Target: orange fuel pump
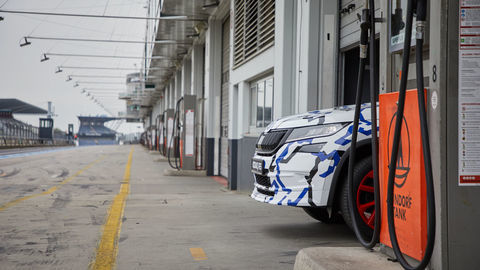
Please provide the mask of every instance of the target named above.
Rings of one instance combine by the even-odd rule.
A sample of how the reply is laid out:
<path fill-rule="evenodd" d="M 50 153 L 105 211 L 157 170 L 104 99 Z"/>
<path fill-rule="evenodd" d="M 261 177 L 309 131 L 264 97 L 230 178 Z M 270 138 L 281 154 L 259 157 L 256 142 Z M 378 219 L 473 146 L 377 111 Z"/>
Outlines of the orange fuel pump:
<path fill-rule="evenodd" d="M 403 118 L 394 183 L 394 192 L 393 201 L 395 226 L 399 244 L 403 253 L 420 261 L 424 255 L 427 238 L 426 196 L 425 171 L 423 153 L 417 95 L 417 90 L 408 90 L 405 97 L 405 110 Z M 397 110 L 398 92 L 379 95 L 379 116 L 380 124 L 379 139 L 380 199 L 382 203 L 381 212 L 382 219 L 381 223 L 380 242 L 392 248 L 388 229 L 387 210 L 386 206 L 389 166 L 391 156 Z"/>
<path fill-rule="evenodd" d="M 358 229 L 357 222 L 353 217 L 352 222 L 356 237 L 364 247 L 371 248 L 376 245 L 378 239 L 387 246 L 391 246 L 397 259 L 404 269 L 414 270 L 423 269 L 428 265 L 433 251 L 435 235 L 435 208 L 429 138 L 426 115 L 423 73 L 423 44 L 426 16 L 427 0 L 408 0 L 405 28 L 401 79 L 399 92 L 380 95 L 380 138 L 377 149 L 376 132 L 372 132 L 372 150 L 374 178 L 375 208 L 375 224 L 372 237 L 368 242 Z M 352 135 L 348 173 L 349 200 L 351 216 L 353 216 L 353 165 L 355 161 L 356 144 L 362 92 L 362 75 L 365 65 L 367 41 L 366 34 L 370 29 L 370 59 L 374 61 L 374 35 L 375 31 L 374 0 L 365 1 L 361 24 L 360 53 L 360 67 Z M 413 18 L 415 12 L 417 16 L 416 35 L 416 66 L 417 90 L 406 91 L 410 55 Z M 379 91 L 372 86 L 376 72 L 374 65 L 370 65 L 371 97 L 371 105 L 376 104 L 375 95 Z M 377 130 L 376 110 L 372 108 L 372 131 Z M 405 259 L 404 254 L 421 261 L 414 267 Z M 381 155 L 377 164 L 377 154 Z"/>
<path fill-rule="evenodd" d="M 171 135 L 171 138 L 168 146 L 167 155 L 169 165 L 174 169 L 179 170 L 182 166 L 181 161 L 182 163 L 181 151 L 180 147 L 181 143 L 180 132 L 181 128 L 180 119 L 180 106 L 184 99 L 182 96 L 177 102 L 175 107 L 175 111 L 173 119 Z M 171 158 L 172 153 L 169 152 L 173 149 L 174 163 L 172 163 Z M 178 163 L 180 158 L 180 164 Z"/>
<path fill-rule="evenodd" d="M 382 145 L 382 170 L 384 193 L 382 211 L 387 214 L 382 216 L 382 224 L 381 237 L 382 242 L 391 246 L 398 260 L 404 269 L 424 269 L 428 264 L 433 252 L 435 236 L 435 204 L 432 169 L 424 87 L 423 58 L 423 47 L 427 8 L 427 0 L 408 0 L 404 41 L 402 65 L 402 75 L 398 94 L 385 94 L 380 97 L 380 108 L 384 110 L 385 115 L 380 114 L 385 119 L 382 123 L 380 134 Z M 408 92 L 406 90 L 410 54 L 413 18 L 413 13 L 416 13 L 416 48 L 415 53 L 417 90 Z M 421 261 L 417 265 L 413 266 L 405 259 L 404 253 Z"/>
<path fill-rule="evenodd" d="M 197 99 L 195 95 L 188 95 L 186 94 L 177 101 L 172 121 L 171 139 L 169 143 L 169 151 L 174 151 L 171 153 L 167 153 L 169 164 L 173 169 L 180 170 L 195 170 L 195 116 Z M 173 155 L 174 161 L 171 160 L 172 153 Z"/>

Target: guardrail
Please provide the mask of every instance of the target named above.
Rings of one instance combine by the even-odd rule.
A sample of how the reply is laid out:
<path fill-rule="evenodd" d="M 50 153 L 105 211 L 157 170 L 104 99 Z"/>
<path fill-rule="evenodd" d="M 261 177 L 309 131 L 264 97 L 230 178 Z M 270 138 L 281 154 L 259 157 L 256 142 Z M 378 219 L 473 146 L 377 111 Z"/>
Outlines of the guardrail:
<path fill-rule="evenodd" d="M 74 141 L 66 139 L 55 138 L 52 140 L 48 139 L 28 138 L 23 138 L 11 136 L 0 136 L 0 148 L 8 148 L 21 147 L 44 146 L 61 146 L 74 145 Z"/>

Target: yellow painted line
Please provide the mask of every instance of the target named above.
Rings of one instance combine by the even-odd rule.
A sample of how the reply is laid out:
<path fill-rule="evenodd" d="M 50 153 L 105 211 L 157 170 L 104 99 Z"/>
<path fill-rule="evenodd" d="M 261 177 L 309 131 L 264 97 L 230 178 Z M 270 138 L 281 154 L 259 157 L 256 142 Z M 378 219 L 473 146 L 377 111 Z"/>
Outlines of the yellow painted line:
<path fill-rule="evenodd" d="M 126 199 L 128 195 L 130 187 L 130 175 L 133 152 L 134 148 L 132 147 L 130 151 L 122 182 L 119 193 L 116 195 L 108 212 L 106 223 L 104 224 L 102 237 L 98 246 L 95 259 L 91 264 L 91 269 L 95 270 L 100 269 L 112 269 L 114 268 L 118 250 L 118 239 L 120 234 Z"/>
<path fill-rule="evenodd" d="M 41 196 L 45 195 L 49 195 L 57 190 L 62 186 L 73 180 L 74 178 L 78 176 L 91 167 L 102 160 L 105 156 L 101 156 L 100 158 L 92 162 L 83 168 L 61 182 L 56 186 L 54 186 L 43 192 L 26 196 L 13 200 L 2 205 L 0 205 L 0 211 L 3 211 L 10 207 L 11 207 L 23 201 L 24 201 Z"/>
<path fill-rule="evenodd" d="M 190 248 L 190 252 L 195 261 L 203 260 L 207 260 L 208 259 L 203 249 L 201 248 Z"/>

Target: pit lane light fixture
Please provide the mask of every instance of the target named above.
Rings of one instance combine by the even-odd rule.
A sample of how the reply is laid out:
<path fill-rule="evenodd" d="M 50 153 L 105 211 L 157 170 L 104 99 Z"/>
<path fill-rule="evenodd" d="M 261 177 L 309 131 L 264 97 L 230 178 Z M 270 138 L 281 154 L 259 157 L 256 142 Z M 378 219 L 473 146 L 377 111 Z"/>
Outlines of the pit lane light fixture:
<path fill-rule="evenodd" d="M 103 91 L 127 91 L 126 89 L 112 88 L 83 88 L 84 90 L 88 90 Z"/>
<path fill-rule="evenodd" d="M 98 42 L 117 43 L 140 44 L 162 44 L 166 45 L 173 44 L 185 44 L 187 45 L 192 44 L 192 41 L 185 40 L 163 39 L 157 39 L 153 41 L 135 40 L 123 40 L 101 39 L 90 39 L 80 38 L 58 37 L 50 37 L 30 36 L 25 36 L 24 39 L 49 40 L 67 41 L 86 42 Z"/>
<path fill-rule="evenodd" d="M 108 82 L 92 81 L 77 81 L 78 84 L 110 84 L 121 85 L 125 85 L 125 82 Z"/>
<path fill-rule="evenodd" d="M 76 77 L 81 78 L 120 78 L 125 79 L 126 77 L 127 76 L 122 76 L 106 75 L 80 75 L 72 74 L 68 76 L 72 78 Z"/>
<path fill-rule="evenodd" d="M 114 19 L 147 20 L 154 20 L 158 21 L 163 20 L 172 20 L 193 21 L 205 21 L 205 19 L 192 17 L 181 15 L 175 15 L 155 17 L 149 17 L 129 16 L 107 15 L 84 14 L 68 13 L 41 12 L 30 11 L 18 10 L 0 10 L 0 13 L 22 14 L 33 15 L 61 16 L 70 17 L 87 17 L 91 18 Z"/>
<path fill-rule="evenodd" d="M 174 58 L 163 56 L 144 57 L 138 56 L 130 56 L 112 55 L 108 55 L 88 54 L 81 54 L 61 53 L 44 53 L 45 56 L 57 56 L 74 57 L 78 57 L 99 58 L 113 58 L 130 59 L 155 60 L 159 59 L 172 60 L 177 60 Z"/>
<path fill-rule="evenodd" d="M 138 71 L 141 69 L 137 68 L 124 68 L 106 67 L 97 67 L 79 66 L 59 66 L 59 68 L 64 69 L 80 69 L 99 70 L 129 70 Z M 170 66 L 172 67 L 160 67 L 148 68 L 148 70 L 167 70 L 173 68 L 175 68 L 175 66 Z"/>
<path fill-rule="evenodd" d="M 55 73 L 59 73 L 63 72 L 63 69 L 61 67 L 57 67 L 57 71 L 56 69 Z"/>
<path fill-rule="evenodd" d="M 209 8 L 213 8 L 218 6 L 219 5 L 219 1 L 218 0 L 207 4 L 207 3 L 202 6 L 202 9 L 205 10 Z"/>
<path fill-rule="evenodd" d="M 66 82 L 71 81 L 72 80 L 72 76 L 69 75 L 66 80 Z"/>
<path fill-rule="evenodd" d="M 195 38 L 200 36 L 200 34 L 196 33 L 194 34 L 190 34 L 185 37 L 189 38 Z"/>
<path fill-rule="evenodd" d="M 26 46 L 31 45 L 31 42 L 28 41 L 27 37 L 24 37 L 24 41 L 20 43 L 20 47 L 22 47 Z"/>
<path fill-rule="evenodd" d="M 78 82 L 74 82 L 76 83 L 72 86 L 74 87 L 78 87 L 79 85 L 79 83 Z"/>
<path fill-rule="evenodd" d="M 113 78 L 124 79 L 127 77 L 125 76 L 107 75 L 86 75 L 88 74 L 80 75 L 72 74 L 67 76 L 74 78 Z"/>
<path fill-rule="evenodd" d="M 50 59 L 49 56 L 48 58 L 46 54 L 43 54 L 43 58 L 39 61 L 42 62 L 44 62 Z"/>

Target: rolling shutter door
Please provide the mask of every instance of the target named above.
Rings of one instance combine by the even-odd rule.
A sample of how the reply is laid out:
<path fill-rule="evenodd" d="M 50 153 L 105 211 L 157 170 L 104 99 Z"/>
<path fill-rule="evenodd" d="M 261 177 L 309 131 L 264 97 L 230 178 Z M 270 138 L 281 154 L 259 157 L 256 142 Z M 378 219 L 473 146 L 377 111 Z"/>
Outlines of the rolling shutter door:
<path fill-rule="evenodd" d="M 222 26 L 222 78 L 221 101 L 221 134 L 220 138 L 221 142 L 220 152 L 221 154 L 220 159 L 220 175 L 228 178 L 228 130 L 229 106 L 229 81 L 230 59 L 230 18 L 227 18 Z"/>
<path fill-rule="evenodd" d="M 362 14 L 363 4 L 364 1 L 360 0 L 342 0 L 340 10 L 345 12 L 341 12 L 340 17 L 340 49 L 344 49 L 354 44 L 358 44 L 360 37 L 360 22 L 358 19 L 357 14 Z M 380 17 L 380 0 L 375 0 L 375 8 L 376 17 Z M 380 30 L 379 24 L 376 28 L 376 33 L 378 34 Z"/>

